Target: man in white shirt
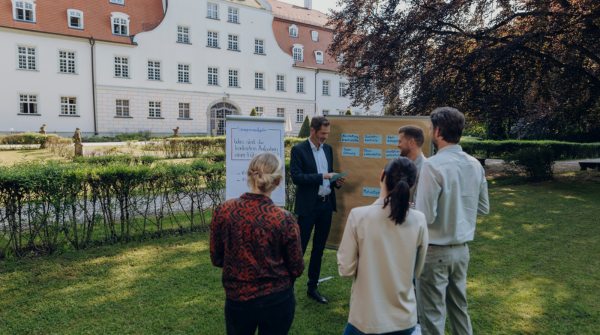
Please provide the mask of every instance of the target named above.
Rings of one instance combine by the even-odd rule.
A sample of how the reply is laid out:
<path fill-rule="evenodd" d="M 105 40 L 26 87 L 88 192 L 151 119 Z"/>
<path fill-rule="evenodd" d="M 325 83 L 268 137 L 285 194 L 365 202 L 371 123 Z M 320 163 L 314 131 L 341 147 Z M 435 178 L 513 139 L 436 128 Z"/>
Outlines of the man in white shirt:
<path fill-rule="evenodd" d="M 421 149 L 425 139 L 423 130 L 420 127 L 412 125 L 402 126 L 398 131 L 399 135 L 398 147 L 400 150 L 400 155 L 409 158 L 417 166 L 417 176 L 416 174 L 417 181 L 410 191 L 410 203 L 415 203 L 419 177 L 421 168 L 423 163 L 426 159 Z"/>
<path fill-rule="evenodd" d="M 421 276 L 417 281 L 417 294 L 419 318 L 423 334 L 443 335 L 447 311 L 449 317 L 452 334 L 472 334 L 471 322 L 467 312 L 466 285 L 469 254 L 467 243 L 473 240 L 477 216 L 489 214 L 489 202 L 485 172 L 478 161 L 464 152 L 458 144 L 462 135 L 465 121 L 464 115 L 456 109 L 442 106 L 431 113 L 430 136 L 438 153 L 425 161 L 422 166 L 417 194 L 416 208 L 425 214 L 429 233 L 429 246 L 426 257 L 426 262 Z"/>

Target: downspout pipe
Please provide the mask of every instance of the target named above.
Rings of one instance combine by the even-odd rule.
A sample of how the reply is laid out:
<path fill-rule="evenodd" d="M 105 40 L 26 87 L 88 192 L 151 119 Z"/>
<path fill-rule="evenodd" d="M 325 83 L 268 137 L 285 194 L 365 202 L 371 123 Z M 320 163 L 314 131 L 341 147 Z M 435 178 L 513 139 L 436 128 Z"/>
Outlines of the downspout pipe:
<path fill-rule="evenodd" d="M 315 100 L 315 114 L 316 116 L 318 112 L 317 107 L 317 75 L 320 71 L 318 68 L 315 73 L 315 96 L 314 94 Z"/>
<path fill-rule="evenodd" d="M 92 86 L 93 108 L 94 130 L 94 134 L 96 137 L 99 133 L 98 134 L 97 119 L 96 98 L 95 77 L 95 72 L 94 51 L 95 41 L 92 37 L 91 39 L 90 37 L 89 42 L 91 46 L 91 66 L 92 82 Z"/>

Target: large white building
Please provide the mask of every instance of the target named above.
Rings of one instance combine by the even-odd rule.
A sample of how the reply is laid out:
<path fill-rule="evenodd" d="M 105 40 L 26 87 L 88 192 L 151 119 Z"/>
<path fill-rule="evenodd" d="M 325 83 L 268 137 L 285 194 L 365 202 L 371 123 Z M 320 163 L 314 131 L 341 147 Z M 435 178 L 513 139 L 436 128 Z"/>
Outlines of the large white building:
<path fill-rule="evenodd" d="M 70 134 L 79 126 L 86 136 L 146 131 L 156 134 L 171 134 L 173 128 L 180 127 L 180 134 L 223 134 L 225 116 L 231 114 L 248 115 L 254 107 L 260 116 L 281 116 L 291 120 L 296 134 L 305 115 L 326 114 L 345 112 L 352 102 L 344 96 L 345 80 L 336 73 L 337 62 L 325 53 L 333 32 L 325 27 L 326 15 L 310 9 L 310 0 L 304 8 L 270 0 L 108 0 L 0 0 L 0 97 L 1 133 L 12 131 L 36 131 L 45 123 L 49 133 Z M 373 110 L 381 111 L 381 107 L 374 106 Z"/>

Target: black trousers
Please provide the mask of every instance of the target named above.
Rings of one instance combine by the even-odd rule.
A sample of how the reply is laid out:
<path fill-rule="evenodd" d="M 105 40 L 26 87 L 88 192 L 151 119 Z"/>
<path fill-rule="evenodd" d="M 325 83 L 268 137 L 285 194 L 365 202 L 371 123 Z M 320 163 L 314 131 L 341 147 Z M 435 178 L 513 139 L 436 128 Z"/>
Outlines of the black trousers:
<path fill-rule="evenodd" d="M 291 287 L 284 291 L 272 294 L 244 302 L 239 302 L 226 299 L 225 308 L 225 315 L 227 335 L 254 335 L 258 327 L 258 335 L 284 335 L 288 333 L 294 319 L 296 303 L 293 288 Z"/>
<path fill-rule="evenodd" d="M 323 254 L 330 230 L 333 210 L 332 204 L 328 201 L 324 202 L 318 202 L 310 215 L 306 216 L 299 216 L 298 220 L 301 236 L 301 242 L 303 254 L 305 253 L 314 227 L 313 246 L 308 271 L 308 289 L 316 289 L 318 285 L 322 261 Z"/>

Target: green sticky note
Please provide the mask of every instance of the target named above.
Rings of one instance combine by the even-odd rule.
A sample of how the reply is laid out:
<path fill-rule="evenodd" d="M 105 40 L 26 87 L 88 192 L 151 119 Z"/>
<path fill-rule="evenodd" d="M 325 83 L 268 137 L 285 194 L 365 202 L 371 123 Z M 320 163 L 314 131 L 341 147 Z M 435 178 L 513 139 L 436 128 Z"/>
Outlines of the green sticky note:
<path fill-rule="evenodd" d="M 336 174 L 331 178 L 331 182 L 335 182 L 338 179 L 344 177 L 348 174 L 349 170 L 344 173 L 340 174 Z"/>

